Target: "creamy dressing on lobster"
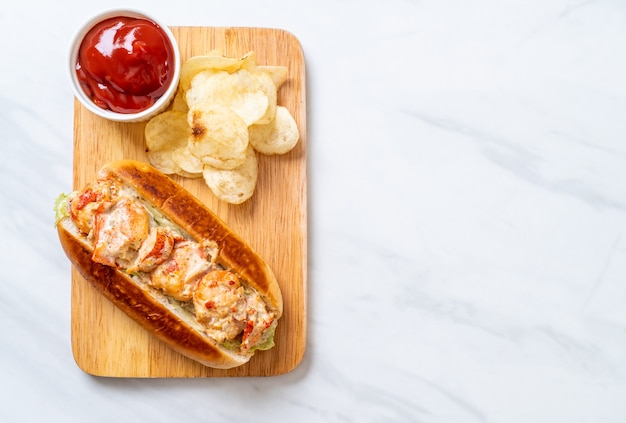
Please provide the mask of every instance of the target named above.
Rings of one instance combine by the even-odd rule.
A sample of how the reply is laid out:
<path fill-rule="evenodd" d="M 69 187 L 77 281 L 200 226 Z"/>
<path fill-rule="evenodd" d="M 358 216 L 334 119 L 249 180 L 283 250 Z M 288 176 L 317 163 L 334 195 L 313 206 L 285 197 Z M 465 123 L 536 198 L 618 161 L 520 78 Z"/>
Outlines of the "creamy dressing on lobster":
<path fill-rule="evenodd" d="M 236 274 L 223 268 L 215 262 L 218 252 L 217 243 L 210 241 L 198 242 L 145 201 L 132 189 L 114 180 L 104 179 L 93 182 L 80 191 L 72 194 L 67 199 L 66 212 L 78 229 L 93 245 L 92 261 L 117 268 L 130 275 L 136 282 L 149 287 L 163 295 L 162 300 L 174 306 L 177 313 L 192 313 L 195 321 L 206 334 L 225 347 L 244 353 L 272 347 L 275 324 L 275 314 L 269 310 L 259 293 Z"/>

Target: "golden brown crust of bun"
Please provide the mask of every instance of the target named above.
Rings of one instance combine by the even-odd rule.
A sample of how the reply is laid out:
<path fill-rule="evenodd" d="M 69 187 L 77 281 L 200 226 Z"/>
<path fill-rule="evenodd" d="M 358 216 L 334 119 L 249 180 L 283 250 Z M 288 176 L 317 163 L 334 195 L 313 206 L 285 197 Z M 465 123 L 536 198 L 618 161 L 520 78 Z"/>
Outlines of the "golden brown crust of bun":
<path fill-rule="evenodd" d="M 278 283 L 273 272 L 264 260 L 255 252 L 215 214 L 196 198 L 171 179 L 146 163 L 132 160 L 120 160 L 108 164 L 101 169 L 99 176 L 112 175 L 120 179 L 123 183 L 133 187 L 140 195 L 155 206 L 165 215 L 195 238 L 215 241 L 220 249 L 217 262 L 226 268 L 233 270 L 241 276 L 263 296 L 279 318 L 282 314 L 283 308 L 282 297 Z"/>

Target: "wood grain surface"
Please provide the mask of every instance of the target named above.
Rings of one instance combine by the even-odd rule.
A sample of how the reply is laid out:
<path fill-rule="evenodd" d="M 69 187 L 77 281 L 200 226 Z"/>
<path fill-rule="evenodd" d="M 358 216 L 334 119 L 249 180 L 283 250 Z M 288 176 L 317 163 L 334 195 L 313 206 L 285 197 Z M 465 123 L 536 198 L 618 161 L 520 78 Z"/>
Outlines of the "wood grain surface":
<path fill-rule="evenodd" d="M 73 354 L 78 366 L 89 374 L 112 377 L 205 377 L 272 376 L 289 372 L 301 362 L 306 346 L 307 314 L 307 211 L 305 73 L 304 59 L 301 45 L 293 34 L 280 29 L 252 28 L 172 27 L 172 31 L 178 40 L 182 60 L 219 48 L 228 56 L 239 57 L 251 51 L 255 52 L 258 64 L 288 66 L 288 80 L 279 91 L 278 104 L 286 106 L 298 122 L 301 138 L 295 149 L 285 155 L 275 156 L 259 156 L 259 176 L 257 188 L 252 199 L 241 205 L 232 205 L 218 201 L 201 179 L 173 178 L 200 199 L 248 242 L 272 267 L 280 284 L 284 301 L 284 312 L 276 332 L 276 346 L 271 350 L 257 353 L 246 365 L 231 370 L 222 370 L 207 368 L 171 350 L 143 329 L 98 293 L 73 269 L 72 274 L 71 328 Z M 75 99 L 74 108 L 74 189 L 81 188 L 96 177 L 97 170 L 107 162 L 124 158 L 146 161 L 143 132 L 146 123 L 118 123 L 107 121 L 92 114 Z"/>

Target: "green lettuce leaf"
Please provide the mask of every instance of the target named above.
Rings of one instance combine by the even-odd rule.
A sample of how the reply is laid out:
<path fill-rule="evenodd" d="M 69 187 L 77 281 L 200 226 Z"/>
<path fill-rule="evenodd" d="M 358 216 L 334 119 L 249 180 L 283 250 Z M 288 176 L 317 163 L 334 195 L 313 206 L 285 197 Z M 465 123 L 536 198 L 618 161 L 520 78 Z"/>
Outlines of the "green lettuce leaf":
<path fill-rule="evenodd" d="M 68 202 L 71 195 L 62 193 L 56 198 L 54 207 L 55 215 L 55 227 L 58 223 L 58 222 L 64 218 L 69 216 L 68 206 Z"/>
<path fill-rule="evenodd" d="M 251 352 L 258 350 L 262 350 L 260 351 L 271 349 L 275 345 L 274 341 L 274 337 L 277 321 L 274 321 L 264 334 L 264 339 L 256 345 L 251 348 Z"/>

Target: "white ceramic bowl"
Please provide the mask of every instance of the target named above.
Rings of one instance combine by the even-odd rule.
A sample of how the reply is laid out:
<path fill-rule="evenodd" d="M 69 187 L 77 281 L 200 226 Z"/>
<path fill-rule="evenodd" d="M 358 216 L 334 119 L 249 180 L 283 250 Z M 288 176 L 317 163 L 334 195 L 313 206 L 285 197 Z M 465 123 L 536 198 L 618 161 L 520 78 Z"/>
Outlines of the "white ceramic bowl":
<path fill-rule="evenodd" d="M 98 116 L 114 121 L 123 122 L 138 122 L 145 121 L 165 110 L 175 96 L 180 76 L 181 59 L 177 42 L 173 35 L 167 26 L 153 17 L 145 13 L 131 9 L 113 9 L 105 11 L 94 16 L 85 23 L 76 33 L 72 39 L 69 57 L 69 73 L 74 93 L 77 98 L 85 107 Z M 120 113 L 104 109 L 96 105 L 85 93 L 81 87 L 76 72 L 76 64 L 79 50 L 83 39 L 90 29 L 100 22 L 109 18 L 117 17 L 122 16 L 147 19 L 158 25 L 166 35 L 172 45 L 174 56 L 174 63 L 173 70 L 174 74 L 171 84 L 163 95 L 149 108 L 139 112 L 133 113 Z"/>

